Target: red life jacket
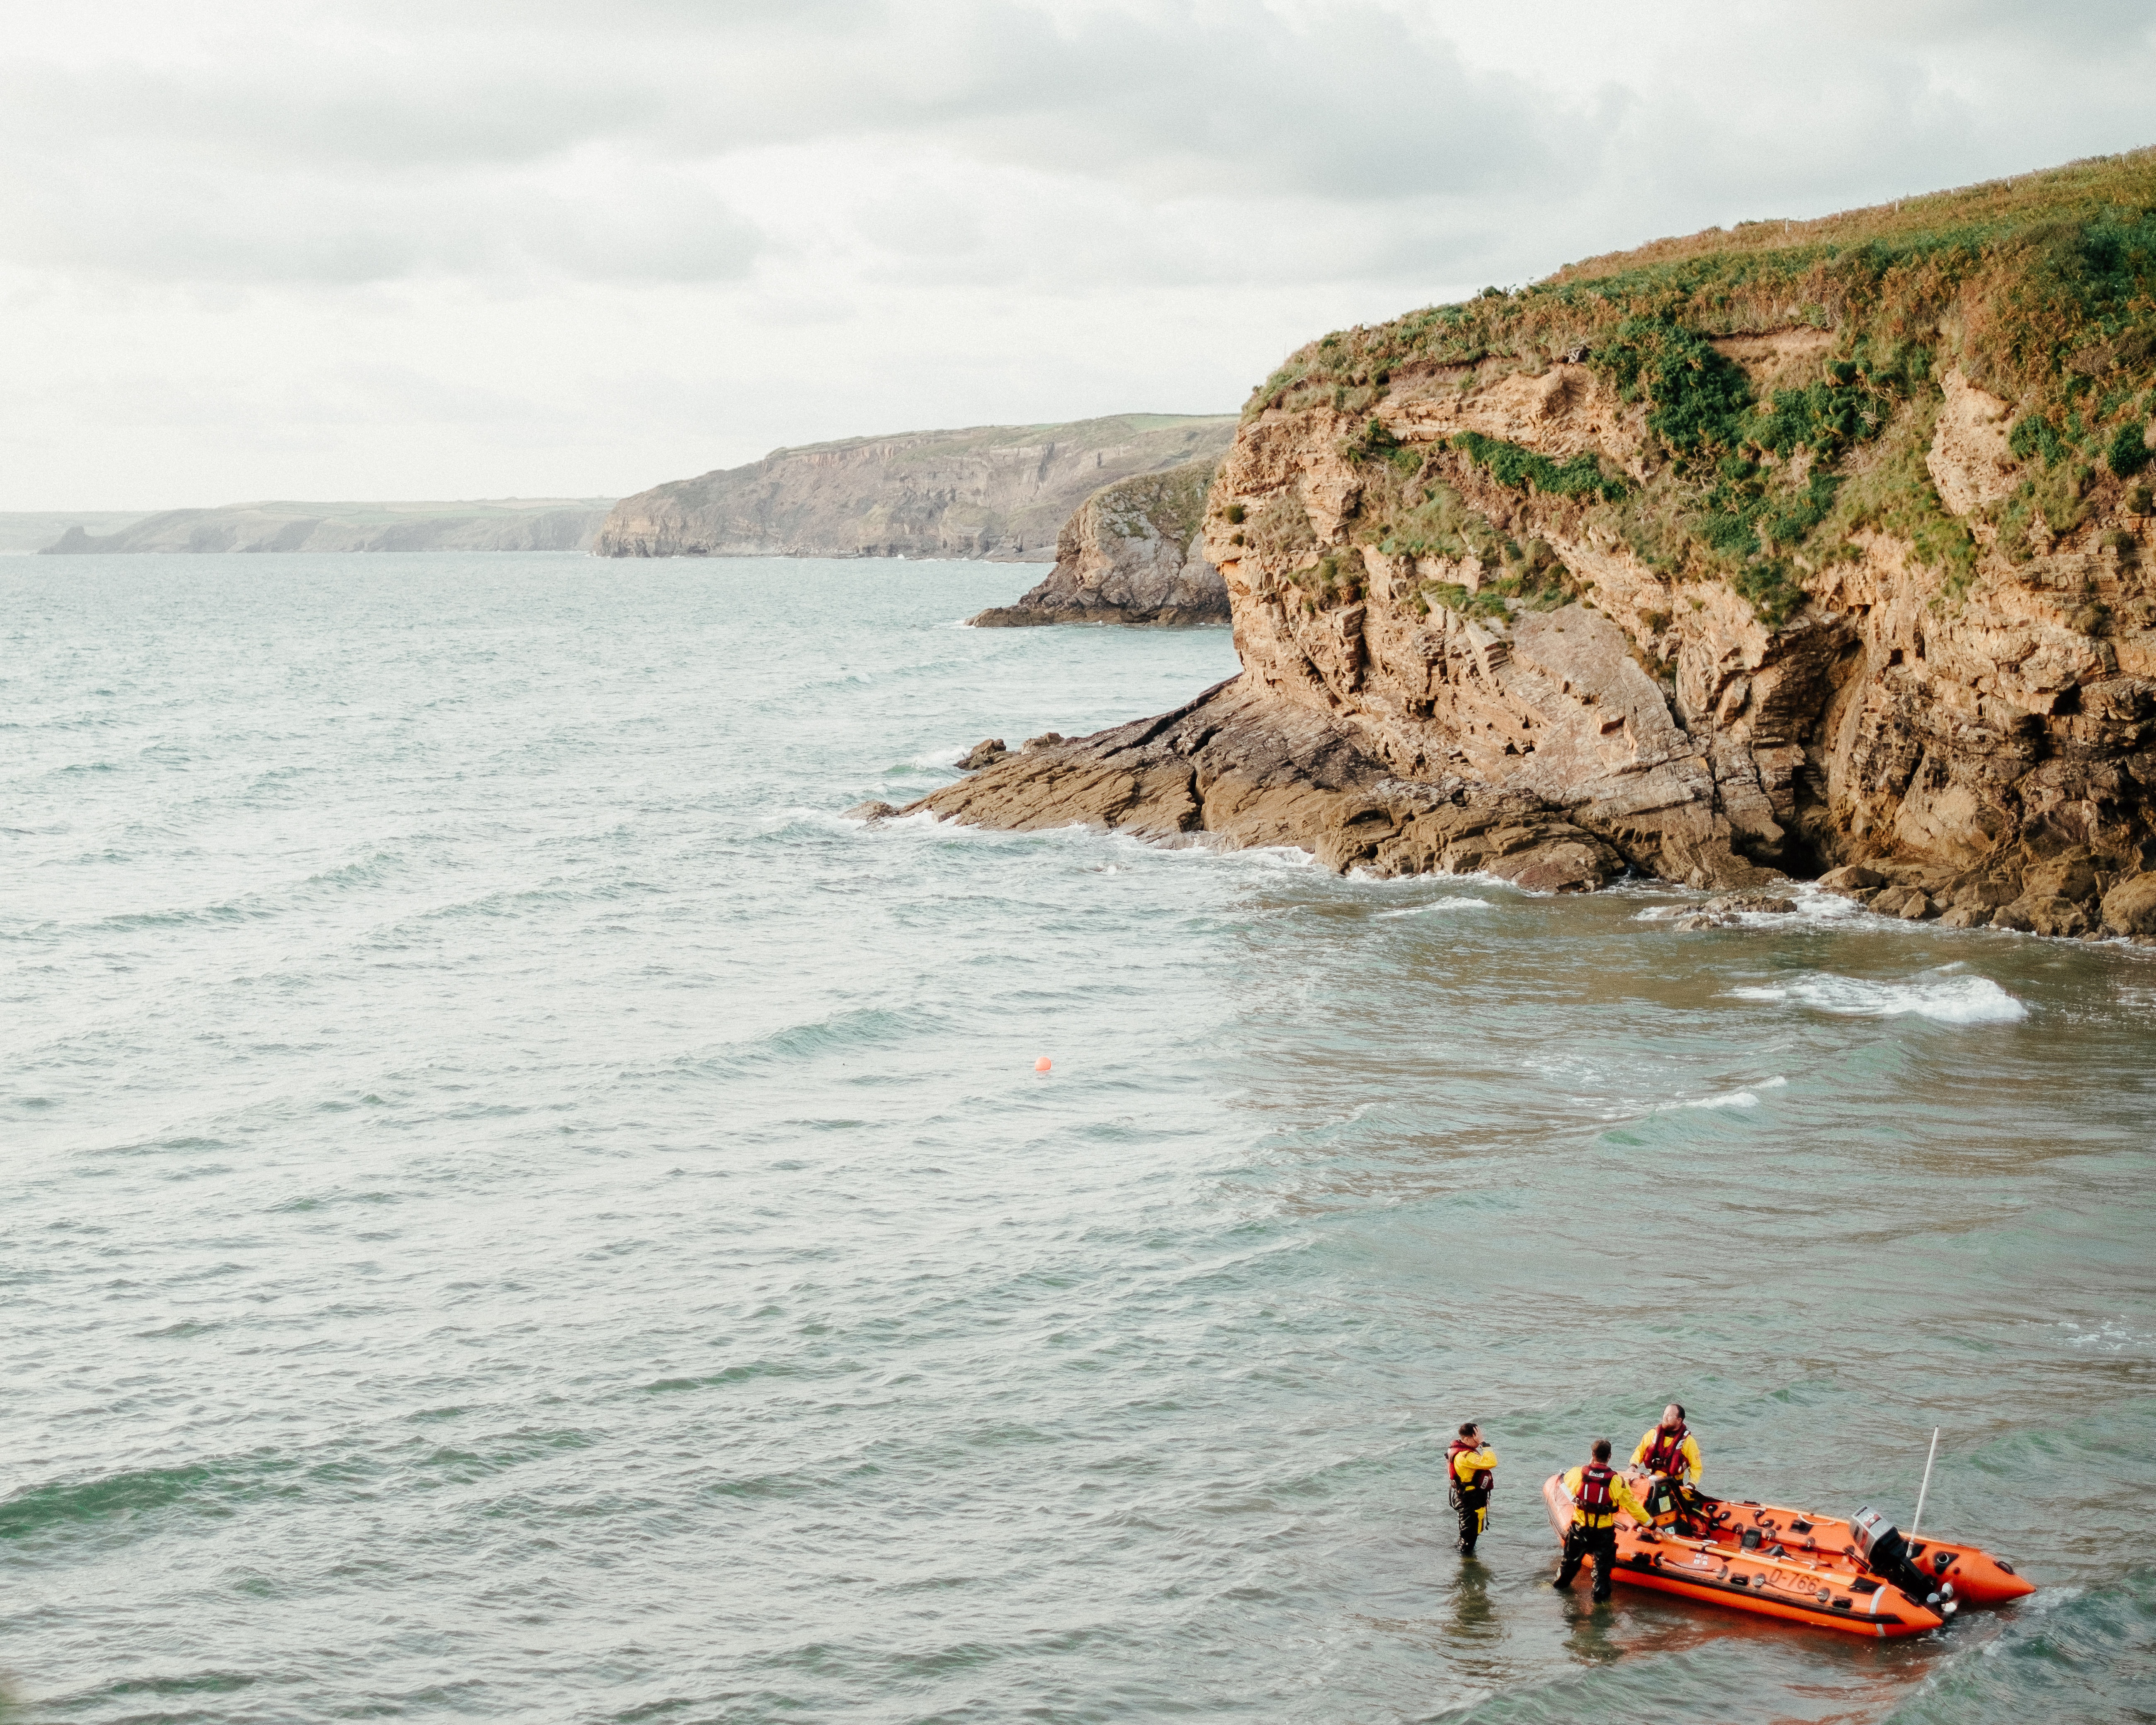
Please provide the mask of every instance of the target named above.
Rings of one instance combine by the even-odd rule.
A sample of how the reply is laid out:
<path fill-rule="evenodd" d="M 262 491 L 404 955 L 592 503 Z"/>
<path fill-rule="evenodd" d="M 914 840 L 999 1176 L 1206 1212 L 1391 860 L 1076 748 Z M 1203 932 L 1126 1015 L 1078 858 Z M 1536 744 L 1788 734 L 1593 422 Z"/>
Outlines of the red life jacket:
<path fill-rule="evenodd" d="M 1681 1447 L 1688 1434 L 1686 1427 L 1681 1424 L 1673 1431 L 1657 1426 L 1653 1443 L 1645 1457 L 1645 1465 L 1649 1471 L 1677 1477 L 1682 1475 L 1686 1466 Z"/>
<path fill-rule="evenodd" d="M 1614 1516 L 1614 1506 L 1612 1488 L 1615 1471 L 1604 1463 L 1589 1462 L 1583 1467 L 1579 1490 L 1574 1501 L 1578 1512 L 1590 1516 Z"/>
<path fill-rule="evenodd" d="M 1456 1464 L 1460 1455 L 1478 1451 L 1481 1445 L 1455 1438 L 1450 1445 L 1448 1450 L 1448 1471 L 1456 1488 L 1485 1494 L 1491 1489 L 1494 1477 L 1492 1471 L 1486 1468 L 1479 1468 L 1474 1471 L 1470 1479 L 1464 1481 L 1460 1479 Z"/>

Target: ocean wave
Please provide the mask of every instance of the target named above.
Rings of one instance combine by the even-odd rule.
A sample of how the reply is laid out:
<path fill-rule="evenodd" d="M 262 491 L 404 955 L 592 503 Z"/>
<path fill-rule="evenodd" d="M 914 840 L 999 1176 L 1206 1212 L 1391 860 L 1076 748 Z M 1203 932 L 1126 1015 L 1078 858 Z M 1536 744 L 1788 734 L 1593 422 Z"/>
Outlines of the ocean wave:
<path fill-rule="evenodd" d="M 762 818 L 757 823 L 758 835 L 765 839 L 796 837 L 803 830 L 858 838 L 864 829 L 863 820 L 835 809 L 794 805 Z M 916 822 L 928 811 L 921 811 L 920 814 L 906 818 L 909 824 Z M 890 817 L 879 824 L 886 826 L 896 824 Z"/>
<path fill-rule="evenodd" d="M 203 1495 L 221 1496 L 229 1493 L 236 1480 L 254 1471 L 242 1465 L 199 1462 L 168 1466 L 128 1470 L 80 1480 L 49 1482 L 21 1489 L 0 1501 L 0 1541 L 13 1541 L 81 1524 L 152 1513 Z"/>
<path fill-rule="evenodd" d="M 2066 1338 L 2069 1346 L 2096 1353 L 2117 1353 L 2134 1344 L 2145 1344 L 2150 1338 L 2131 1329 L 2123 1318 L 2118 1320 L 2104 1319 L 2088 1329 L 2071 1321 L 2061 1321 L 2059 1327 L 2075 1332 Z"/>
<path fill-rule="evenodd" d="M 1775 890 L 1793 901 L 1796 908 L 1787 911 L 1734 911 L 1736 927 L 1767 929 L 1841 923 L 1863 912 L 1863 907 L 1854 901 L 1820 890 L 1810 883 L 1793 883 Z M 1702 909 L 1714 895 L 1700 894 L 1676 902 L 1653 905 L 1634 914 L 1633 921 L 1652 923 L 1671 921 Z M 1892 918 L 1875 918 L 1881 930 L 1911 927 Z M 1666 892 L 1671 890 L 1662 883 L 1654 881 L 1630 890 Z M 1627 890 L 1622 882 L 1604 891 L 1614 892 Z M 1936 929 L 1936 925 L 1915 925 Z"/>
<path fill-rule="evenodd" d="M 896 1045 L 947 1029 L 948 1019 L 928 1009 L 899 1010 L 865 1007 L 844 1009 L 782 1028 L 749 1040 L 726 1045 L 702 1053 L 681 1055 L 658 1067 L 624 1066 L 622 1077 L 632 1081 L 654 1075 L 692 1079 L 726 1080 L 791 1065 L 813 1063 L 832 1055 Z"/>
<path fill-rule="evenodd" d="M 403 872 L 408 867 L 405 857 L 396 852 L 378 848 L 364 860 L 356 860 L 307 875 L 304 883 L 305 887 L 342 888 L 370 885 L 393 871 Z"/>
<path fill-rule="evenodd" d="M 1378 912 L 1375 918 L 1381 919 L 1410 916 L 1456 910 L 1493 907 L 1491 901 L 1471 897 L 1459 897 L 1441 900 L 1424 905 Z"/>
<path fill-rule="evenodd" d="M 1730 998 L 1754 1001 L 1790 1002 L 1837 1015 L 1884 1018 L 1912 1014 L 1948 1024 L 2016 1023 L 2029 1016 L 2026 1006 L 1988 978 L 1975 975 L 1938 973 L 1904 983 L 1884 983 L 1816 972 L 1782 983 L 1731 989 Z"/>
<path fill-rule="evenodd" d="M 1754 1088 L 1741 1089 L 1734 1091 L 1682 1101 L 1680 1106 L 1688 1108 L 1733 1108 L 1748 1109 L 1758 1106 L 1761 1099 L 1757 1091 L 1784 1087 L 1788 1081 L 1786 1076 L 1778 1076 L 1761 1082 Z"/>

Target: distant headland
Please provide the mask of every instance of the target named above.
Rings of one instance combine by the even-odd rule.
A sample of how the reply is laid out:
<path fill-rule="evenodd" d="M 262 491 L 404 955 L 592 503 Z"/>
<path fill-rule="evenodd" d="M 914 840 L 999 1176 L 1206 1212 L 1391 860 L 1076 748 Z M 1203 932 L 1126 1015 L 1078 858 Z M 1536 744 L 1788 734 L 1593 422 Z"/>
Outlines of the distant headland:
<path fill-rule="evenodd" d="M 215 507 L 169 510 L 136 516 L 0 516 L 0 545 L 12 520 L 48 526 L 65 521 L 64 531 L 36 547 L 49 555 L 153 552 L 349 552 L 439 551 L 514 552 L 588 550 L 613 502 L 607 498 L 415 502 L 251 502 Z"/>
<path fill-rule="evenodd" d="M 778 449 L 755 463 L 661 485 L 618 503 L 593 548 L 613 557 L 921 557 L 1044 562 L 1055 561 L 1059 533 L 1086 499 L 1106 484 L 1221 457 L 1235 436 L 1235 417 L 1132 413 L 1060 424 L 916 431 Z"/>

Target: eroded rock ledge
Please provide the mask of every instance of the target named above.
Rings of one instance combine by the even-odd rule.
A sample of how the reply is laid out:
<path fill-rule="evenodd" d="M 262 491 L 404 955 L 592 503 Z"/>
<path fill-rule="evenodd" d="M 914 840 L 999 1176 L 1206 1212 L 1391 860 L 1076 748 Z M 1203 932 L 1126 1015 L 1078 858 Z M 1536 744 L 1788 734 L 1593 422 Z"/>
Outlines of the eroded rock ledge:
<path fill-rule="evenodd" d="M 1594 890 L 1625 871 L 1630 860 L 1619 846 L 1531 793 L 1476 785 L 1453 773 L 1425 782 L 1400 779 L 1360 744 L 1350 728 L 1271 698 L 1250 678 L 1224 681 L 1169 714 L 1008 756 L 909 806 L 970 824 L 1022 831 L 1083 824 L 1157 841 L 1211 843 L 1228 848 L 1299 845 L 1337 872 L 1356 868 L 1382 876 L 1429 872 L 1485 872 L 1537 892 Z M 1763 877 L 1723 851 L 1727 879 Z"/>

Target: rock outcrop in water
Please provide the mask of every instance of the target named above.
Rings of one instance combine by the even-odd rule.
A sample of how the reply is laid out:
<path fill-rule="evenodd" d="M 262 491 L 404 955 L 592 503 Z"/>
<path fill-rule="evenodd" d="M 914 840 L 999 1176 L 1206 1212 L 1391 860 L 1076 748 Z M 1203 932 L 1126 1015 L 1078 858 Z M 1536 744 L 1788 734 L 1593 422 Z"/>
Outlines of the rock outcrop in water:
<path fill-rule="evenodd" d="M 1243 676 L 1178 713 L 996 767 L 925 799 L 937 812 L 997 826 L 1084 820 L 1151 833 L 1306 845 L 1336 867 L 1460 867 L 1447 822 L 1503 804 L 1507 834 L 1550 823 L 1539 844 L 1582 846 L 1568 885 L 1593 885 L 1605 855 L 1670 880 L 1728 889 L 1854 865 L 1876 874 L 1895 914 L 2061 932 L 2156 933 L 2156 525 L 2147 483 L 2156 395 L 2156 151 L 1804 223 L 1753 223 L 1571 267 L 1542 284 L 1328 336 L 1299 352 L 1255 393 L 1209 499 L 1204 542 L 1229 590 Z"/>
<path fill-rule="evenodd" d="M 162 511 L 143 517 L 105 535 L 90 534 L 80 522 L 42 550 L 47 555 L 136 552 L 583 552 L 590 547 L 612 504 L 608 499 L 406 503 L 259 503 Z"/>
<path fill-rule="evenodd" d="M 1157 473 L 1134 475 L 1094 491 L 1065 523 L 1058 536 L 1055 563 L 1050 575 L 1012 605 L 983 611 L 969 620 L 977 627 L 1010 627 L 1070 623 L 1174 626 L 1226 623 L 1230 616 L 1226 587 L 1205 552 L 1202 536 L 1205 501 L 1219 462 L 1210 457 Z"/>
<path fill-rule="evenodd" d="M 860 439 L 775 451 L 757 463 L 660 485 L 620 501 L 598 536 L 594 550 L 615 557 L 753 556 L 970 557 L 1040 562 L 1052 560 L 1061 527 L 1104 483 L 1219 457 L 1235 431 L 1234 418 L 1132 414 L 1054 425 L 984 427 Z"/>
<path fill-rule="evenodd" d="M 1356 866 L 1379 875 L 1486 871 L 1542 891 L 1598 887 L 1625 870 L 1624 860 L 1608 843 L 1555 815 L 1538 798 L 1469 783 L 1455 774 L 1431 781 L 1402 780 L 1342 728 L 1313 710 L 1284 709 L 1245 677 L 1219 684 L 1175 711 L 1074 741 L 1040 739 L 1021 753 L 995 756 L 976 773 L 911 805 L 973 824 L 1024 830 L 1086 823 L 1155 840 L 1178 841 L 1201 834 L 1230 846 L 1303 845 L 1337 870 Z"/>

